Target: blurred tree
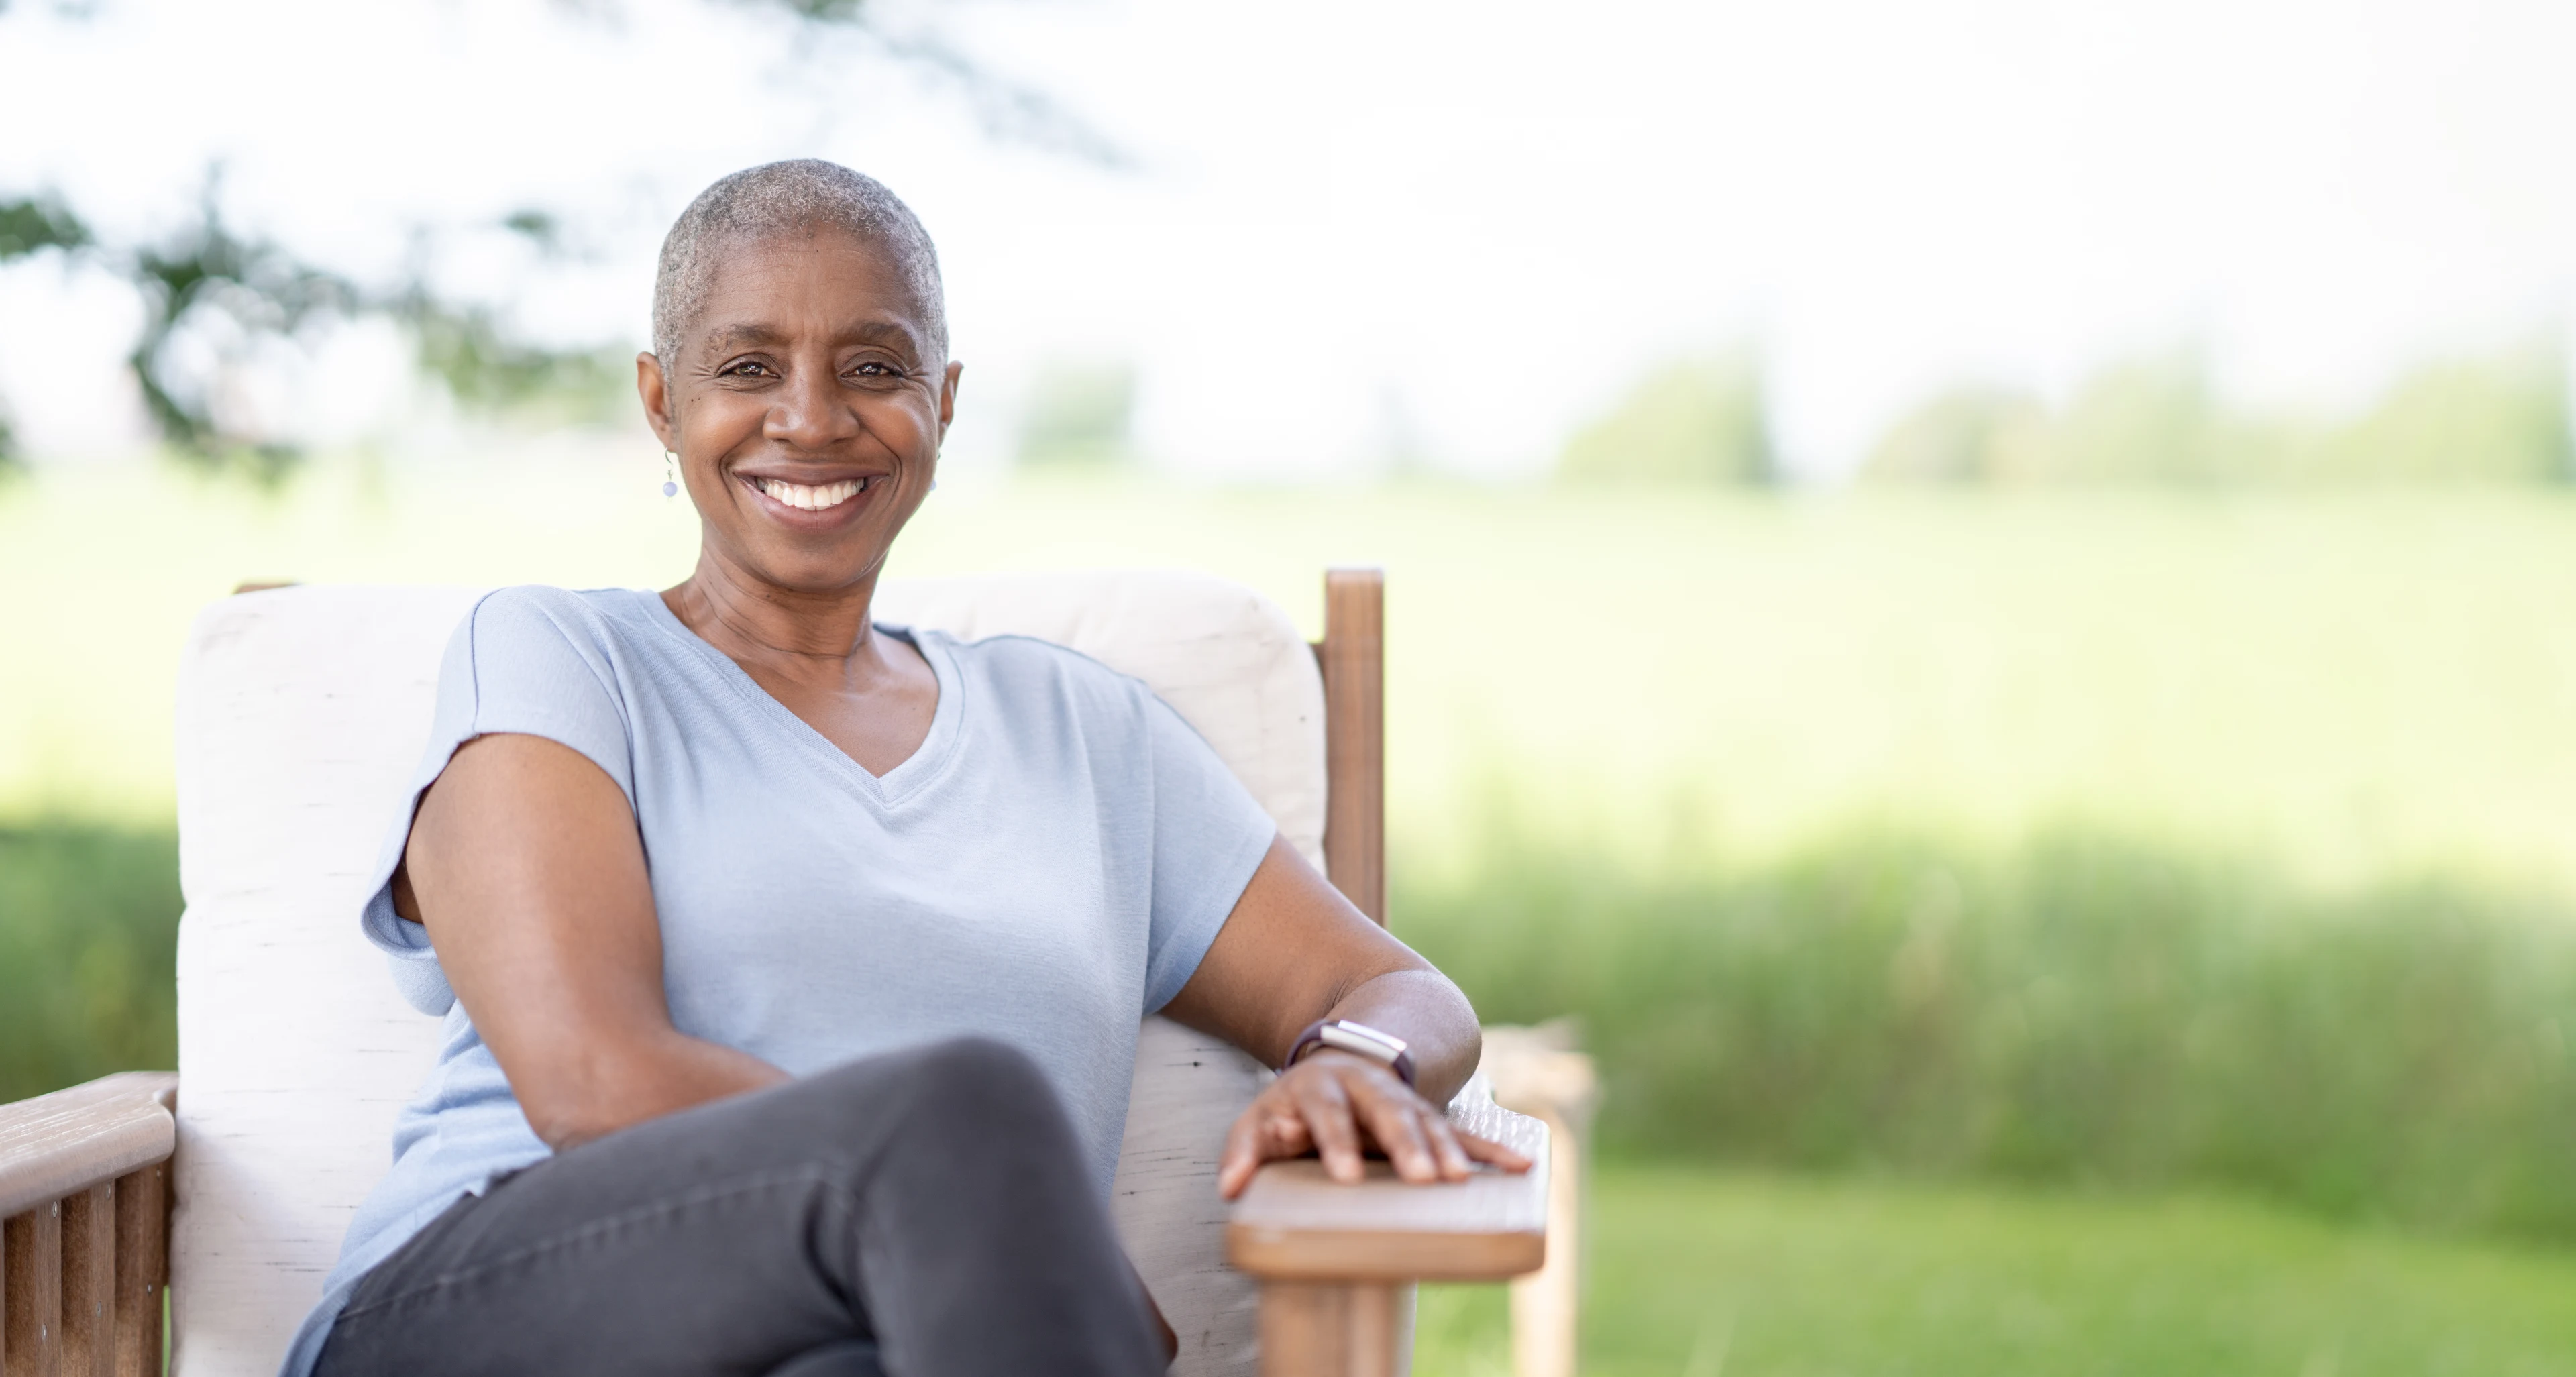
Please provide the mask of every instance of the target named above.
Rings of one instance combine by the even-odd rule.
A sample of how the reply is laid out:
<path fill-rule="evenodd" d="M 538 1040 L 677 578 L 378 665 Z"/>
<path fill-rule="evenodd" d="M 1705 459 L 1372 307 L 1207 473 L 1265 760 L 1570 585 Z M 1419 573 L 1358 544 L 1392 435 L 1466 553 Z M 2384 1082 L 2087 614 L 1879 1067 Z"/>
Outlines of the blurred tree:
<path fill-rule="evenodd" d="M 2049 481 L 2124 484 L 2159 483 L 2204 483 L 2242 474 L 2230 472 L 2230 421 L 2209 383 L 2206 366 L 2196 351 L 2180 352 L 2125 361 L 2099 371 L 2080 388 L 2054 424 L 2035 476 Z"/>
<path fill-rule="evenodd" d="M 421 368 L 442 380 L 452 396 L 472 410 L 568 423 L 598 423 L 612 418 L 633 397 L 635 350 L 614 345 L 588 349 L 552 349 L 513 338 L 490 308 L 447 302 L 416 283 L 390 302 L 388 310 L 410 330 Z"/>
<path fill-rule="evenodd" d="M 88 230 L 58 199 L 47 197 L 0 201 L 0 265 L 48 248 L 75 249 L 86 246 L 91 238 Z"/>
<path fill-rule="evenodd" d="M 2045 464 L 2049 419 L 2045 407 L 2032 395 L 1998 387 L 1965 387 L 1937 396 L 1900 419 L 1868 456 L 1860 473 L 1863 479 L 1936 484 L 1989 484 L 2027 477 Z"/>
<path fill-rule="evenodd" d="M 1611 413 L 1576 432 L 1563 449 L 1557 473 L 1565 481 L 1705 485 L 1758 485 L 1777 481 L 1777 462 L 1757 362 L 1749 349 L 1669 363 L 1645 377 Z"/>
<path fill-rule="evenodd" d="M 2306 446 L 2297 466 L 2304 477 L 2348 481 L 2440 481 L 2557 483 L 2576 478 L 2576 453 L 2572 453 L 2566 356 L 2555 348 L 2535 347 L 2483 359 L 2446 360 L 2418 368 L 2399 379 L 2366 413 Z"/>
<path fill-rule="evenodd" d="M 49 249 L 67 252 L 85 247 L 90 241 L 89 231 L 67 208 L 54 198 L 25 198 L 0 201 L 0 266 Z M 0 470 L 12 469 L 20 462 L 12 419 L 4 399 L 0 397 Z M 5 11 L 5 0 L 0 0 L 0 11 Z"/>
<path fill-rule="evenodd" d="M 557 420 L 596 420 L 631 376 L 627 350 L 558 350 L 513 339 L 487 307 L 450 302 L 431 290 L 418 274 L 397 290 L 370 292 L 265 240 L 243 238 L 226 225 L 219 203 L 219 173 L 210 171 L 195 219 L 159 244 L 125 247 L 101 244 L 73 213 L 53 197 L 0 202 L 0 264 L 47 249 L 83 256 L 132 284 L 144 306 L 144 323 L 127 358 L 146 412 L 164 441 L 183 457 L 211 468 L 235 467 L 273 481 L 295 460 L 296 450 L 259 421 L 225 402 L 227 376 L 276 345 L 298 346 L 312 325 L 376 314 L 396 320 L 413 337 L 418 363 L 469 408 L 492 414 L 551 406 Z M 559 233 L 552 216 L 521 210 L 504 225 L 544 245 Z M 4 416 L 0 416 L 0 459 L 14 452 Z"/>
<path fill-rule="evenodd" d="M 219 173 L 210 172 L 197 219 L 159 248 L 141 247 L 110 259 L 137 288 L 145 308 L 145 322 L 129 360 L 147 411 L 164 438 L 183 455 L 212 466 L 240 460 L 265 477 L 275 478 L 295 458 L 295 449 L 259 429 L 249 418 L 226 415 L 221 392 L 224 376 L 271 342 L 292 341 L 318 316 L 348 317 L 363 307 L 359 292 L 343 278 L 305 264 L 271 242 L 240 239 L 224 225 L 218 202 Z M 212 368 L 191 367 L 182 352 L 199 352 L 212 360 Z M 201 351 L 183 351 L 173 347 L 184 336 L 207 346 Z"/>
<path fill-rule="evenodd" d="M 1996 388 L 1964 388 L 1940 396 L 1902 418 L 1875 447 L 1859 473 L 1863 480 L 1969 484 L 2158 485 L 2576 481 L 2576 459 L 2566 355 L 2554 347 L 2533 347 L 2488 357 L 2439 361 L 2404 374 L 2360 414 L 2340 421 L 2301 420 L 2229 406 L 2211 388 L 2199 359 L 2186 352 L 2115 363 L 2086 382 L 2063 410 L 2052 414 L 2032 397 Z"/>
<path fill-rule="evenodd" d="M 942 80 L 966 100 L 987 135 L 1002 141 L 1023 143 L 1107 167 L 1129 167 L 1133 160 L 1119 144 L 1041 89 L 1005 77 L 950 42 L 935 26 L 920 21 L 925 9 L 913 7 L 907 24 L 875 0 L 736 0 L 791 15 L 807 29 L 807 40 L 836 31 L 856 36 L 899 65 Z M 800 54 L 812 60 L 825 57 L 818 43 L 799 43 Z"/>
<path fill-rule="evenodd" d="M 52 195 L 0 200 L 0 265 L 45 249 L 83 255 L 129 282 L 143 299 L 146 323 L 128 359 L 149 417 L 174 452 L 212 468 L 236 467 L 273 478 L 294 461 L 295 450 L 226 399 L 233 374 L 257 356 L 306 343 L 309 327 L 370 314 L 394 319 L 413 338 L 419 364 L 471 410 L 542 414 L 556 420 L 599 420 L 631 381 L 630 350 L 609 347 L 564 349 L 528 341 L 493 305 L 448 299 L 416 267 L 405 285 L 372 292 L 267 240 L 239 237 L 219 213 L 217 171 L 209 171 L 196 220 L 159 245 L 101 245 L 73 210 Z M 810 60 L 835 60 L 818 39 L 832 33 L 858 36 L 893 61 L 952 83 L 965 94 L 988 132 L 1110 166 L 1127 161 L 1116 146 L 1042 92 L 996 75 L 917 18 L 907 27 L 887 22 L 883 7 L 868 0 L 725 0 L 800 25 L 795 50 Z M 565 253 L 565 216 L 541 205 L 515 210 L 500 223 L 550 257 Z M 619 15 L 617 0 L 556 0 L 567 11 L 604 19 Z M 17 452 L 4 401 L 0 403 L 0 464 L 12 463 Z M 61 13 L 85 18 L 88 9 L 67 3 Z"/>
<path fill-rule="evenodd" d="M 1084 362 L 1061 360 L 1042 365 L 1034 379 L 1022 414 L 1016 461 L 1026 468 L 1110 468 L 1133 462 L 1132 423 L 1136 389 L 1136 370 L 1124 362 Z"/>

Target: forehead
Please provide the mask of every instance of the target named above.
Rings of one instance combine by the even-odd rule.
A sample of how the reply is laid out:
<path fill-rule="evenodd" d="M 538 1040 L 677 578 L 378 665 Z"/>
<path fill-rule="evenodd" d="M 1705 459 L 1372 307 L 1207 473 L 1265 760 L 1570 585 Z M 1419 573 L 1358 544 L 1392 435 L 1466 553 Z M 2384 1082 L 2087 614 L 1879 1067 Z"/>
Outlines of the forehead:
<path fill-rule="evenodd" d="M 743 337 L 776 344 L 821 333 L 832 338 L 899 336 L 926 353 L 934 334 L 922 297 L 899 255 L 881 240 L 826 226 L 786 233 L 735 237 L 709 246 L 697 310 L 688 333 L 710 344 Z"/>

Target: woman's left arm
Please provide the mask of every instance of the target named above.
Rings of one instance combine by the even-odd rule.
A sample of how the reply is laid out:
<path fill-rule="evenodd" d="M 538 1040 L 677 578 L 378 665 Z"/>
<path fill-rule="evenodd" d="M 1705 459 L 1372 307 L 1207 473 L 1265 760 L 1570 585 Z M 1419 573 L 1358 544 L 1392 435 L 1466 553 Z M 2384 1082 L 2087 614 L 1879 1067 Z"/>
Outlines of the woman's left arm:
<path fill-rule="evenodd" d="M 1473 1009 L 1457 987 L 1426 961 L 1358 911 L 1282 839 L 1276 839 L 1195 973 L 1162 1013 L 1186 1025 L 1223 1038 L 1277 1067 L 1302 1032 L 1319 1019 L 1348 1019 L 1404 1039 L 1413 1060 L 1419 1091 L 1377 1061 L 1338 1049 L 1318 1048 L 1284 1071 L 1234 1123 L 1221 1160 L 1218 1185 L 1226 1199 L 1240 1194 L 1262 1162 L 1317 1152 L 1336 1181 L 1360 1180 L 1364 1149 L 1376 1145 L 1405 1181 L 1464 1180 L 1478 1160 L 1509 1170 L 1525 1170 L 1529 1161 L 1506 1147 L 1452 1130 L 1442 1108 L 1474 1071 L 1482 1042 Z"/>

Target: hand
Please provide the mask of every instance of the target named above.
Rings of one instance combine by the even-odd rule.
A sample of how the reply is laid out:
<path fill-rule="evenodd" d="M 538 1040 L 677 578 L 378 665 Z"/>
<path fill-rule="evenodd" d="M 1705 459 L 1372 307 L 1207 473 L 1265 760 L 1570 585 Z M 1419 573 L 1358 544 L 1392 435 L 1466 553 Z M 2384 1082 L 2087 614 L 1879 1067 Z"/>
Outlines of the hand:
<path fill-rule="evenodd" d="M 1318 1153 L 1333 1180 L 1353 1184 L 1363 1179 L 1363 1149 L 1373 1145 L 1387 1157 L 1401 1180 L 1416 1183 L 1465 1180 L 1479 1161 L 1513 1172 L 1528 1170 L 1530 1159 L 1504 1145 L 1454 1130 L 1441 1108 L 1428 1102 L 1388 1068 L 1365 1057 L 1329 1048 L 1314 1052 L 1280 1074 L 1238 1118 L 1229 1133 L 1217 1176 L 1223 1198 L 1239 1197 L 1263 1162 Z"/>

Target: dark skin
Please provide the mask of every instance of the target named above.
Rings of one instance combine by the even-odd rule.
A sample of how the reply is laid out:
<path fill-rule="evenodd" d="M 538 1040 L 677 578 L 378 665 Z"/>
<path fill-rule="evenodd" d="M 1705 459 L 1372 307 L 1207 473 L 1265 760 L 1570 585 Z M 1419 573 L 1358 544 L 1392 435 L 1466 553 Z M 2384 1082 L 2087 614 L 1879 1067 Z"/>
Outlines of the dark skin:
<path fill-rule="evenodd" d="M 684 624 L 737 662 L 764 689 L 872 774 L 884 775 L 920 747 L 937 707 L 937 679 L 913 647 L 872 630 L 871 599 L 892 542 L 930 490 L 962 367 L 944 358 L 902 276 L 872 244 L 829 229 L 733 247 L 668 375 L 653 353 L 638 356 L 638 387 L 649 423 L 678 462 L 702 521 L 702 555 L 691 577 L 661 595 Z M 616 784 L 577 751 L 542 738 L 498 733 L 463 745 L 422 801 L 394 888 L 398 912 L 426 923 L 446 974 L 539 1136 L 559 1150 L 680 1109 L 785 1080 L 778 1067 L 675 1029 L 665 1001 L 660 936 L 636 822 Z M 1196 972 L 1163 1013 L 1276 1065 L 1314 1019 L 1349 1018 L 1406 1039 L 1416 1061 L 1420 1093 L 1372 1060 L 1335 1050 L 1314 1052 L 1276 1078 L 1232 1126 L 1220 1163 L 1220 1192 L 1237 1197 L 1264 1161 L 1317 1153 L 1335 1180 L 1358 1181 L 1365 1151 L 1380 1151 L 1408 1182 L 1460 1181 L 1480 1162 L 1521 1171 L 1528 1161 L 1504 1147 L 1453 1131 L 1441 1109 L 1473 1071 L 1481 1042 L 1472 1008 L 1451 981 L 1353 907 L 1286 843 L 1276 839 Z"/>

